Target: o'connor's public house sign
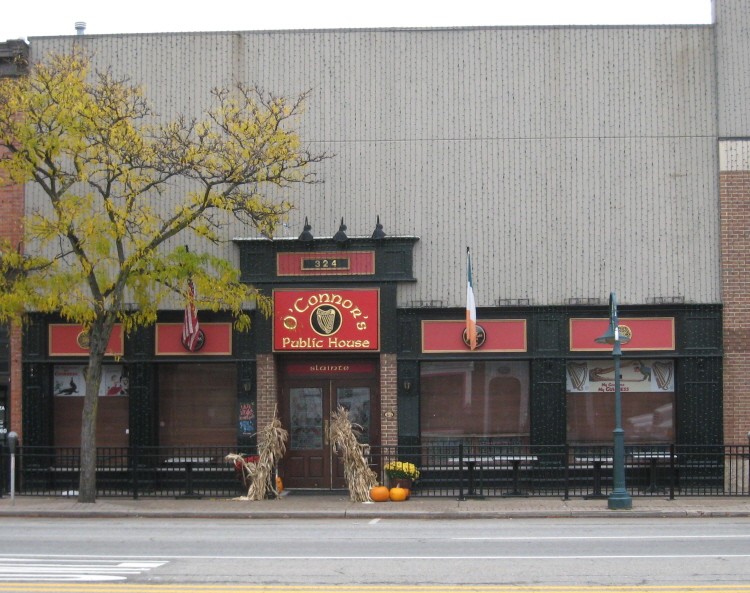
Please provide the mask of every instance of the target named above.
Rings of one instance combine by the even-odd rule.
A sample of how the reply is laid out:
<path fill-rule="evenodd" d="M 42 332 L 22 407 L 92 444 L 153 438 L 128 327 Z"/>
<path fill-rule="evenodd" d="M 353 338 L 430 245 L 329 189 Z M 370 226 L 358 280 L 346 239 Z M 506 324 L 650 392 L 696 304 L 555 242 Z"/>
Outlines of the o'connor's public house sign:
<path fill-rule="evenodd" d="M 273 347 L 275 351 L 319 352 L 324 351 L 379 351 L 379 289 L 346 290 L 321 288 L 312 290 L 280 289 L 274 291 Z"/>

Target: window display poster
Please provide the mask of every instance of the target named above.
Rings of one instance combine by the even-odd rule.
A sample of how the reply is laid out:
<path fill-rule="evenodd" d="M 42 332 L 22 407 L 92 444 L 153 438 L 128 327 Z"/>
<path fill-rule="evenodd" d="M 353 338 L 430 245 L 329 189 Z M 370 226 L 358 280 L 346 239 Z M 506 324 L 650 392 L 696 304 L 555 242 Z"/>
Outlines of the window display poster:
<path fill-rule="evenodd" d="M 53 396 L 86 396 L 86 382 L 85 377 L 87 365 L 57 365 L 54 367 Z M 124 374 L 122 365 L 102 365 L 102 377 L 98 396 L 128 396 L 128 379 Z"/>
<path fill-rule="evenodd" d="M 621 392 L 642 392 L 661 393 L 674 391 L 674 360 L 665 360 L 628 359 L 621 361 L 620 373 Z M 567 393 L 581 392 L 585 393 L 604 392 L 614 392 L 614 366 L 613 361 L 606 360 L 576 361 L 567 363 Z"/>
<path fill-rule="evenodd" d="M 675 401 L 674 360 L 626 359 L 620 364 L 621 418 L 626 444 L 651 443 L 669 443 L 675 440 Z M 567 392 L 566 396 L 567 438 L 570 444 L 596 444 L 611 443 L 612 433 L 615 427 L 615 376 L 614 361 L 601 359 L 585 361 L 571 361 L 567 363 Z"/>

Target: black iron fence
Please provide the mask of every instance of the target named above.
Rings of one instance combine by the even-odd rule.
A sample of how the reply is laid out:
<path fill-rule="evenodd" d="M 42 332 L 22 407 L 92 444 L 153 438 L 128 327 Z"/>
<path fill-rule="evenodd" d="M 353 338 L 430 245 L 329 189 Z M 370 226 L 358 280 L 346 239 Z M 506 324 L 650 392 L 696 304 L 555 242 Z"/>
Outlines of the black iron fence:
<path fill-rule="evenodd" d="M 224 458 L 230 453 L 237 453 L 237 447 L 134 447 L 130 448 L 97 448 L 96 479 L 98 496 L 127 497 L 189 497 L 212 496 L 218 497 L 237 496 L 245 493 L 238 470 Z M 79 486 L 80 448 L 37 447 L 19 447 L 16 457 L 16 493 L 24 495 L 46 495 L 77 496 Z M 5 451 L 3 467 L 7 468 L 8 451 Z M 6 479 L 4 491 L 8 492 Z"/>
<path fill-rule="evenodd" d="M 381 483 L 389 484 L 388 463 L 398 461 L 412 463 L 421 473 L 411 489 L 414 496 L 467 498 L 529 496 L 606 498 L 612 490 L 612 446 L 540 446 L 487 444 L 478 442 L 434 443 L 417 447 L 373 447 L 367 451 L 368 458 Z M 226 458 L 226 454 L 238 452 L 234 446 L 221 447 L 173 447 L 99 448 L 97 452 L 97 492 L 100 497 L 231 497 L 245 494 L 239 472 Z M 626 488 L 632 496 L 750 496 L 750 446 L 660 445 L 627 446 L 625 458 Z M 81 451 L 75 448 L 34 447 L 18 447 L 15 459 L 15 493 L 22 495 L 77 495 Z M 0 492 L 8 492 L 9 452 L 3 448 Z M 284 465 L 278 468 L 283 479 Z"/>
<path fill-rule="evenodd" d="M 434 445 L 428 448 L 416 448 L 412 451 L 400 449 L 400 457 L 420 466 L 420 476 L 413 494 L 421 496 L 455 496 L 459 498 L 513 496 L 536 496 L 606 498 L 613 490 L 613 446 L 568 446 L 485 445 L 468 442 L 455 445 Z M 750 496 L 750 446 L 650 445 L 627 445 L 624 458 L 627 491 L 633 496 Z"/>

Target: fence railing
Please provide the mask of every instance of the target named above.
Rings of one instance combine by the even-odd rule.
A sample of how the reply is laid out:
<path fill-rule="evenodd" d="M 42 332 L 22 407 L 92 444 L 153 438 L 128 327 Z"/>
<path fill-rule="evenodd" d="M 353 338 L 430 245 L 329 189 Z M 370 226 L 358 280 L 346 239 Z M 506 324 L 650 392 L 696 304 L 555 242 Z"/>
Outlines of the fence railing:
<path fill-rule="evenodd" d="M 502 445 L 465 441 L 457 443 L 440 443 L 411 447 L 373 447 L 368 450 L 368 461 L 382 483 L 389 484 L 386 465 L 395 460 L 413 463 L 421 472 L 411 491 L 414 496 L 468 498 L 526 496 L 605 498 L 612 492 L 612 446 L 567 446 Z M 97 495 L 118 497 L 233 497 L 246 493 L 237 470 L 225 458 L 228 453 L 238 452 L 234 446 L 221 447 L 180 447 L 98 448 L 97 453 Z M 627 446 L 625 454 L 626 487 L 631 496 L 750 496 L 750 445 L 675 445 L 655 444 Z M 77 495 L 81 451 L 75 448 L 34 447 L 22 446 L 16 452 L 16 493 L 23 495 Z M 0 472 L 0 492 L 8 492 L 9 453 L 3 448 Z M 278 469 L 283 479 L 285 469 L 283 464 Z"/>
<path fill-rule="evenodd" d="M 238 474 L 233 464 L 225 460 L 226 454 L 238 452 L 236 447 L 178 447 L 97 448 L 96 473 L 97 494 L 101 496 L 160 497 L 238 496 L 245 493 Z M 16 457 L 16 490 L 19 494 L 32 495 L 77 495 L 80 472 L 80 448 L 33 447 L 20 447 Z"/>

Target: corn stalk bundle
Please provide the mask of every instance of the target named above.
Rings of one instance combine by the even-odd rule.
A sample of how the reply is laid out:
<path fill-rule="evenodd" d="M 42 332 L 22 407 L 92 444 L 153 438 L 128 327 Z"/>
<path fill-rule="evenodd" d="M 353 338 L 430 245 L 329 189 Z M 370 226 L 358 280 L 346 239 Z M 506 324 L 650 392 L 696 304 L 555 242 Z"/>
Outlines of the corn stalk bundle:
<path fill-rule="evenodd" d="M 277 499 L 280 495 L 276 485 L 276 467 L 286 451 L 286 441 L 289 433 L 283 428 L 275 410 L 272 421 L 259 431 L 257 436 L 258 442 L 258 453 L 256 461 L 247 461 L 244 456 L 236 454 L 228 454 L 225 459 L 230 462 L 240 465 L 245 483 L 250 483 L 247 496 L 240 498 L 248 500 L 264 500 L 269 489 Z"/>
<path fill-rule="evenodd" d="M 371 488 L 378 483 L 376 474 L 370 468 L 363 454 L 369 445 L 359 443 L 357 439 L 357 432 L 361 431 L 361 427 L 352 424 L 349 419 L 348 412 L 345 408 L 339 405 L 336 411 L 331 414 L 330 436 L 335 452 L 342 458 L 345 479 L 350 493 L 350 499 L 355 502 L 366 502 L 371 501 L 369 493 Z"/>

